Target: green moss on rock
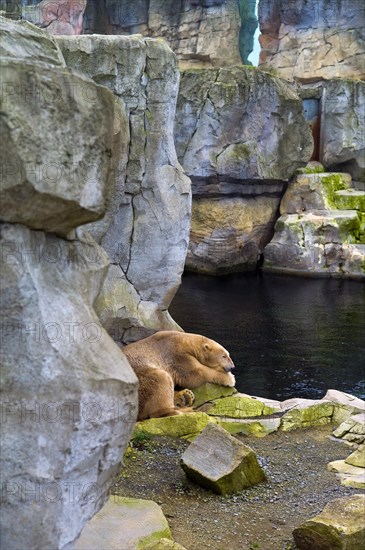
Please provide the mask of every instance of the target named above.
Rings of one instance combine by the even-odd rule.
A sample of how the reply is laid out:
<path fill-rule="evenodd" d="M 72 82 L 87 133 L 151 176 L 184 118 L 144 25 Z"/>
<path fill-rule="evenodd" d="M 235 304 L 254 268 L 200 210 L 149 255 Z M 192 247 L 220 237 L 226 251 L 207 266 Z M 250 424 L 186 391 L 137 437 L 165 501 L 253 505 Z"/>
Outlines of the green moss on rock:
<path fill-rule="evenodd" d="M 337 209 L 336 196 L 336 192 L 341 190 L 345 190 L 349 187 L 347 183 L 343 178 L 341 173 L 331 173 L 321 177 L 321 183 L 323 188 L 325 192 L 325 197 L 324 197 L 327 208 L 332 209 Z"/>
<path fill-rule="evenodd" d="M 239 397 L 233 396 L 220 399 L 214 403 L 213 407 L 209 411 L 209 415 L 234 418 L 242 418 L 253 417 L 272 414 L 278 412 L 273 408 L 269 407 L 260 400 L 248 397 Z"/>
<path fill-rule="evenodd" d="M 292 409 L 285 413 L 281 420 L 281 424 L 280 429 L 283 431 L 290 431 L 295 429 L 315 426 L 319 426 L 331 423 L 334 412 L 335 405 L 332 403 L 324 402 L 322 403 L 318 403 L 309 407 Z"/>
<path fill-rule="evenodd" d="M 222 397 L 226 397 L 231 395 L 237 392 L 236 388 L 232 388 L 209 383 L 206 383 L 193 390 L 195 398 L 194 405 L 195 408 L 201 406 L 201 405 L 210 401 L 213 401 Z"/>
<path fill-rule="evenodd" d="M 139 433 L 144 432 L 153 435 L 179 437 L 187 438 L 191 439 L 202 431 L 209 422 L 217 423 L 214 419 L 209 417 L 206 413 L 200 412 L 196 412 L 194 413 L 190 413 L 166 417 L 149 419 L 138 423 L 137 422 L 135 430 Z"/>

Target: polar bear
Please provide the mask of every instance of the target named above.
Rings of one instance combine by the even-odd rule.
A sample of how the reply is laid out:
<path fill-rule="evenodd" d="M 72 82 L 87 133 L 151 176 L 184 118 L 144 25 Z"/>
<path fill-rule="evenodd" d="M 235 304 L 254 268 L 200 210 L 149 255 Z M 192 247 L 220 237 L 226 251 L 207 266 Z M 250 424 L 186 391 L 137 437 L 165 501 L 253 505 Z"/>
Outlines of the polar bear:
<path fill-rule="evenodd" d="M 139 380 L 139 407 L 138 420 L 175 415 L 192 410 L 185 407 L 193 405 L 192 392 L 187 391 L 207 382 L 213 383 L 225 386 L 234 387 L 235 379 L 230 371 L 235 367 L 228 351 L 215 341 L 201 335 L 176 331 L 161 331 L 139 341 L 125 346 L 122 350 L 135 372 Z M 182 392 L 174 393 L 175 385 L 184 388 Z"/>

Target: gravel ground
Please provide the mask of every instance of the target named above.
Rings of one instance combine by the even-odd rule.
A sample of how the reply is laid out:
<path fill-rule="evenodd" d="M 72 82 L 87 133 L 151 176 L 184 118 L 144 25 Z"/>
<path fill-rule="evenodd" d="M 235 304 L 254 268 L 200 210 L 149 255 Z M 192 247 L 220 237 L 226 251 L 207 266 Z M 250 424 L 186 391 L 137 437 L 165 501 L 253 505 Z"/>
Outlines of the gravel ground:
<path fill-rule="evenodd" d="M 272 550 L 293 549 L 292 530 L 306 520 L 319 513 L 330 500 L 364 491 L 354 490 L 341 486 L 334 473 L 328 471 L 326 467 L 329 462 L 347 457 L 351 451 L 347 445 L 330 438 L 331 426 L 294 431 L 289 433 L 277 432 L 262 438 L 235 436 L 253 448 L 267 476 L 266 482 L 232 496 L 223 497 L 203 489 L 187 480 L 179 464 L 181 454 L 189 444 L 185 441 L 167 437 L 157 437 L 133 443 L 133 448 L 126 453 L 123 470 L 113 492 L 123 496 L 155 500 L 160 505 L 168 520 L 175 540 L 189 550 L 240 550 L 251 549 Z"/>

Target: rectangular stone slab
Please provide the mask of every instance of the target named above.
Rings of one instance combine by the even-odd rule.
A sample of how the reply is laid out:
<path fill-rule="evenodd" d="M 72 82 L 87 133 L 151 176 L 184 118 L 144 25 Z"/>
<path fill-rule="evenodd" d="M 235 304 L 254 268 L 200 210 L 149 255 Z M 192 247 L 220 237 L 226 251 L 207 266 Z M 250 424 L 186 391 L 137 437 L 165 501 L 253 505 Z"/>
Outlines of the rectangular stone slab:
<path fill-rule="evenodd" d="M 210 422 L 199 436 L 195 439 L 181 457 L 181 465 L 188 478 L 205 488 L 220 494 L 229 494 L 237 492 L 265 480 L 265 474 L 258 463 L 254 451 L 229 434 L 226 430 Z"/>

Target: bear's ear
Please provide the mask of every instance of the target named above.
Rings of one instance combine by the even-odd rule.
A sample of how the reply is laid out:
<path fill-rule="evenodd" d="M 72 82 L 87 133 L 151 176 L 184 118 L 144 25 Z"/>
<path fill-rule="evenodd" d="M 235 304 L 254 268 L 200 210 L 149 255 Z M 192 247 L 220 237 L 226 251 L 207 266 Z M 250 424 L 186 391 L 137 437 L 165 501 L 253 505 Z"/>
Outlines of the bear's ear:
<path fill-rule="evenodd" d="M 204 349 L 208 351 L 212 350 L 211 349 L 211 347 L 208 343 L 204 343 L 203 346 Z"/>

